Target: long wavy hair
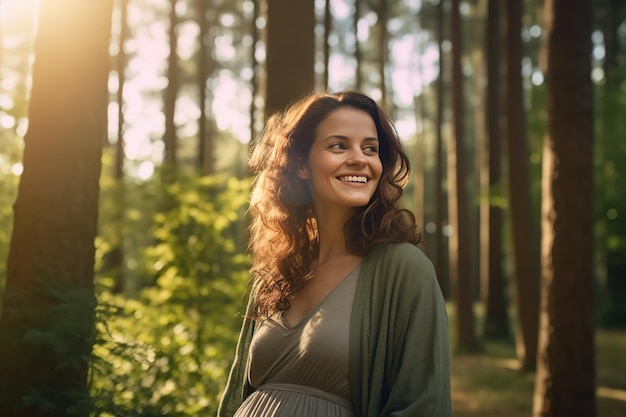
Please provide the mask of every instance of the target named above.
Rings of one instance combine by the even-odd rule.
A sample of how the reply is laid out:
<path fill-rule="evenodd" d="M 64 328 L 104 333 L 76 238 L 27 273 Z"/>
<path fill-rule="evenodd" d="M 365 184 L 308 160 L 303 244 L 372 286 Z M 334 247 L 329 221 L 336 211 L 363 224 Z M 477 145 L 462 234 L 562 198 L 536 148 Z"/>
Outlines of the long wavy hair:
<path fill-rule="evenodd" d="M 346 248 L 349 253 L 364 257 L 375 244 L 382 242 L 394 243 L 401 242 L 419 243 L 420 239 L 413 213 L 400 207 L 399 202 L 410 173 L 410 163 L 391 120 L 372 99 L 358 92 L 324 93 L 310 95 L 297 102 L 284 111 L 270 117 L 260 137 L 254 142 L 249 161 L 249 167 L 256 175 L 250 200 L 252 219 L 250 230 L 250 249 L 253 257 L 252 274 L 252 290 L 258 319 L 268 317 L 280 310 L 289 309 L 289 297 L 301 289 L 311 274 L 311 266 L 318 253 L 318 237 L 315 217 L 312 208 L 312 194 L 307 182 L 297 176 L 297 172 L 303 162 L 307 161 L 319 124 L 332 112 L 345 106 L 365 111 L 374 120 L 379 140 L 379 154 L 383 168 L 381 179 L 374 194 L 366 206 L 358 208 L 356 213 L 345 223 Z"/>

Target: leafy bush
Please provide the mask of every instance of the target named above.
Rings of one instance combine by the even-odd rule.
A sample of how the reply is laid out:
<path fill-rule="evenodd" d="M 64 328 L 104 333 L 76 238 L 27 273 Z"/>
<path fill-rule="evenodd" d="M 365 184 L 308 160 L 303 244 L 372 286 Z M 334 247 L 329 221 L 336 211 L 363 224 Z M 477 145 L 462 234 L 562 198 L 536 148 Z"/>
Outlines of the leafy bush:
<path fill-rule="evenodd" d="M 126 276 L 126 280 L 133 279 L 150 284 L 138 289 L 135 294 L 114 293 L 112 276 L 103 275 L 98 278 L 97 334 L 91 368 L 91 388 L 96 416 L 178 415 L 211 416 L 216 414 L 219 397 L 227 377 L 241 320 L 237 315 L 244 310 L 245 302 L 243 295 L 247 286 L 249 262 L 244 250 L 245 236 L 245 215 L 250 181 L 224 177 L 205 177 L 180 180 L 162 192 L 168 208 L 154 216 L 154 224 L 149 235 L 151 243 L 135 261 L 141 265 L 138 271 L 146 276 Z M 106 234 L 99 243 L 100 248 L 107 245 Z M 134 186 L 126 186 L 131 199 Z M 142 234 L 140 230 L 128 230 L 129 233 Z"/>

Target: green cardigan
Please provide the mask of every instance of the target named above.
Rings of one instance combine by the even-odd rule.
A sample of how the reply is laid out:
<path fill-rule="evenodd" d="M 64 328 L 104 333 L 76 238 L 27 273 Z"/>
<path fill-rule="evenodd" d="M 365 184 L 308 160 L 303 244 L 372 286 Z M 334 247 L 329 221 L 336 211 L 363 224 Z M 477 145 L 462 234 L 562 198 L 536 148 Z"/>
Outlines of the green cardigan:
<path fill-rule="evenodd" d="M 350 347 L 349 376 L 355 416 L 360 417 L 431 417 L 451 417 L 450 377 L 450 357 L 446 308 L 432 264 L 419 248 L 407 243 L 395 244 L 379 244 L 363 259 L 351 315 L 349 342 Z M 254 328 L 254 320 L 244 319 L 234 362 L 218 413 L 218 417 L 231 417 L 243 401 L 253 391 L 247 381 L 247 363 L 248 351 Z M 249 302 L 247 314 L 252 315 Z"/>

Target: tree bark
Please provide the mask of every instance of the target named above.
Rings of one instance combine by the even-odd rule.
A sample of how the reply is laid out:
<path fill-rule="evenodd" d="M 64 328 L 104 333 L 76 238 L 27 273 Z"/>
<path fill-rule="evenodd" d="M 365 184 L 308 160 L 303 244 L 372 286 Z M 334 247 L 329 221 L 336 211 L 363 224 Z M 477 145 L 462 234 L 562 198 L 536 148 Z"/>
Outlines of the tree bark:
<path fill-rule="evenodd" d="M 538 235 L 532 213 L 532 202 L 529 167 L 530 154 L 525 125 L 521 72 L 522 48 L 521 35 L 522 0 L 512 0 L 507 3 L 507 126 L 508 144 L 507 148 L 508 162 L 508 181 L 513 241 L 516 305 L 519 324 L 516 337 L 517 347 L 517 354 L 523 369 L 534 370 L 536 362 L 539 304 L 539 276 Z"/>
<path fill-rule="evenodd" d="M 35 42 L 32 92 L 29 107 L 29 129 L 25 137 L 24 167 L 14 208 L 14 224 L 7 265 L 7 281 L 0 326 L 0 416 L 51 416 L 88 415 L 87 371 L 91 349 L 95 300 L 93 291 L 95 240 L 97 225 L 98 201 L 102 149 L 106 141 L 109 61 L 108 52 L 111 25 L 112 1 L 57 0 L 40 2 L 38 33 Z"/>
<path fill-rule="evenodd" d="M 118 293 L 123 292 L 125 286 L 124 277 L 124 217 L 126 202 L 124 178 L 125 148 L 125 140 L 124 135 L 125 131 L 124 92 L 125 91 L 127 58 L 125 46 L 129 34 L 127 18 L 128 0 L 120 0 L 118 5 L 120 12 L 120 28 L 118 52 L 116 62 L 116 69 L 118 77 L 118 85 L 117 98 L 118 108 L 117 141 L 115 145 L 115 163 L 113 176 L 115 184 L 115 197 L 117 201 L 114 207 L 115 236 L 113 246 L 106 257 L 107 261 L 104 267 L 110 272 L 114 280 L 113 292 Z"/>
<path fill-rule="evenodd" d="M 164 179 L 168 182 L 173 178 L 171 175 L 176 168 L 177 162 L 177 137 L 176 126 L 174 121 L 176 104 L 179 86 L 178 87 L 179 64 L 178 66 L 177 32 L 178 18 L 176 8 L 178 0 L 170 0 L 169 31 L 169 53 L 167 74 L 168 84 L 164 93 L 164 112 L 165 122 L 164 145 L 165 149 L 164 158 Z"/>
<path fill-rule="evenodd" d="M 435 223 L 436 227 L 435 236 L 435 267 L 437 271 L 438 280 L 443 294 L 446 299 L 450 296 L 450 278 L 446 247 L 447 249 L 446 240 L 443 231 L 446 208 L 445 204 L 444 187 L 446 167 L 446 161 L 444 157 L 445 138 L 443 132 L 443 126 L 445 122 L 444 112 L 446 67 L 445 62 L 443 43 L 445 38 L 445 31 L 444 18 L 445 16 L 444 5 L 448 0 L 441 0 L 437 8 L 437 39 L 439 60 L 438 65 L 439 74 L 436 81 L 436 120 L 435 124 L 436 134 L 435 154 L 436 158 L 435 165 L 435 184 L 434 188 L 435 196 Z"/>
<path fill-rule="evenodd" d="M 486 46 L 487 56 L 486 124 L 487 142 L 485 148 L 485 171 L 481 176 L 487 201 L 481 205 L 481 222 L 488 229 L 482 232 L 481 236 L 486 235 L 487 242 L 484 246 L 485 252 L 481 261 L 485 311 L 485 317 L 484 336 L 490 338 L 507 338 L 511 335 L 507 310 L 508 304 L 505 296 L 506 290 L 502 261 L 502 230 L 503 218 L 501 206 L 494 201 L 495 191 L 501 189 L 501 159 L 502 155 L 501 146 L 501 115 L 500 108 L 502 100 L 501 94 L 500 49 L 500 0 L 489 0 L 487 4 Z"/>
<path fill-rule="evenodd" d="M 535 388 L 534 415 L 538 417 L 592 417 L 596 416 L 593 275 L 593 97 L 590 77 L 591 31 L 591 1 L 548 0 L 546 4 L 548 47 L 546 82 L 548 102 L 548 130 L 543 149 L 542 206 L 542 290 L 538 363 Z"/>
<path fill-rule="evenodd" d="M 386 0 L 378 0 L 376 8 L 377 19 L 376 24 L 378 28 L 377 48 L 378 56 L 377 64 L 380 80 L 379 84 L 381 97 L 380 100 L 380 106 L 388 112 L 393 100 L 388 100 L 387 93 L 387 83 L 386 70 L 388 59 L 388 49 L 389 35 L 387 30 L 388 10 L 388 5 Z"/>
<path fill-rule="evenodd" d="M 355 44 L 354 57 L 356 62 L 355 75 L 355 89 L 359 92 L 362 88 L 363 82 L 363 78 L 361 69 L 362 63 L 362 55 L 360 42 L 358 36 L 358 24 L 361 17 L 361 7 L 360 0 L 356 0 L 354 3 L 353 26 L 354 33 L 355 39 Z"/>
<path fill-rule="evenodd" d="M 208 61 L 212 59 L 209 51 L 210 45 L 213 45 L 209 37 L 209 23 L 207 15 L 210 7 L 209 3 L 205 0 L 196 0 L 197 17 L 199 29 L 198 44 L 199 42 L 197 73 L 197 78 L 199 97 L 198 138 L 198 170 L 203 175 L 211 174 L 214 170 L 214 158 L 213 153 L 214 149 L 211 132 L 207 118 L 207 83 L 210 72 L 210 66 Z"/>
<path fill-rule="evenodd" d="M 452 177 L 449 182 L 453 185 L 456 196 L 455 201 L 450 200 L 449 208 L 451 223 L 453 230 L 450 241 L 451 274 L 455 284 L 454 291 L 456 303 L 457 337 L 457 347 L 462 350 L 470 350 L 475 349 L 477 344 L 473 306 L 473 285 L 475 281 L 471 265 L 469 230 L 469 202 L 466 182 L 467 176 L 467 159 L 465 147 L 464 130 L 463 80 L 461 59 L 462 53 L 460 7 L 460 0 L 452 0 L 451 7 L 451 24 L 452 65 L 454 136 L 449 153 L 450 172 Z M 449 189 L 449 194 L 453 194 L 453 189 Z M 456 257 L 456 265 L 451 264 Z"/>
<path fill-rule="evenodd" d="M 315 17 L 314 0 L 297 1 L 289 0 L 264 0 L 267 4 L 267 57 L 266 61 L 267 79 L 267 85 L 265 111 L 266 117 L 277 111 L 281 111 L 291 103 L 312 92 L 315 86 L 314 63 L 314 33 Z"/>
<path fill-rule="evenodd" d="M 330 46 L 329 39 L 332 32 L 332 19 L 331 4 L 330 0 L 326 0 L 325 4 L 324 13 L 324 43 L 323 47 L 324 53 L 324 62 L 323 85 L 325 90 L 329 90 L 330 67 L 329 69 L 330 57 Z"/>
<path fill-rule="evenodd" d="M 253 144 L 257 136 L 257 99 L 263 89 L 264 92 L 264 79 L 262 75 L 263 68 L 257 56 L 257 48 L 261 37 L 259 28 L 257 27 L 257 23 L 261 15 L 265 15 L 265 13 L 261 11 L 261 0 L 252 0 L 253 10 L 253 14 L 251 27 L 252 41 L 251 51 L 252 75 L 250 83 L 251 85 L 251 100 L 249 109 L 250 125 L 250 134 L 249 147 Z"/>

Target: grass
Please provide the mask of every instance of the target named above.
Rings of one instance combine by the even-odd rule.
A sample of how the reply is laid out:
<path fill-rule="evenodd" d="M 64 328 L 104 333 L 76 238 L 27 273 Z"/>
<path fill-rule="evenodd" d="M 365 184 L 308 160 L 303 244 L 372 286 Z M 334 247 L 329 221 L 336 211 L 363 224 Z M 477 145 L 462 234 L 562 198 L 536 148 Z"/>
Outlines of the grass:
<path fill-rule="evenodd" d="M 515 356 L 515 348 L 513 342 L 484 342 L 480 353 L 455 353 L 452 357 L 452 388 L 453 416 L 458 417 L 528 417 L 532 416 L 532 408 L 535 373 L 519 371 L 519 364 Z M 597 409 L 597 417 L 626 417 L 626 330 L 598 330 L 596 337 Z"/>

